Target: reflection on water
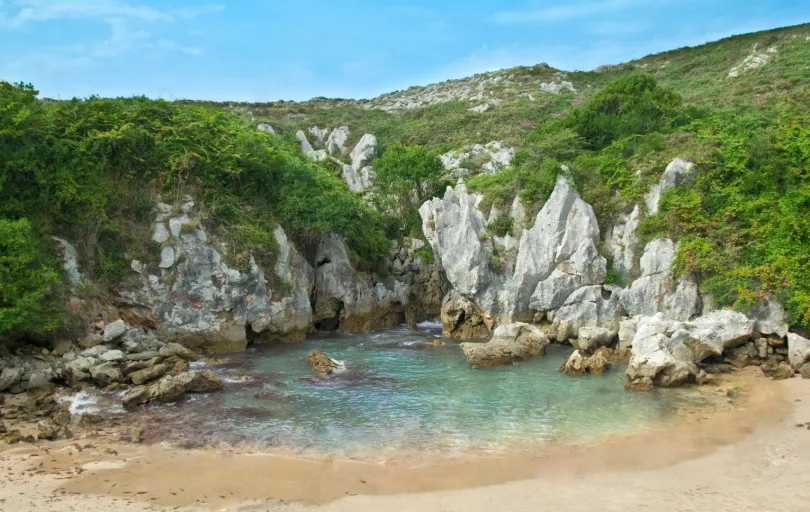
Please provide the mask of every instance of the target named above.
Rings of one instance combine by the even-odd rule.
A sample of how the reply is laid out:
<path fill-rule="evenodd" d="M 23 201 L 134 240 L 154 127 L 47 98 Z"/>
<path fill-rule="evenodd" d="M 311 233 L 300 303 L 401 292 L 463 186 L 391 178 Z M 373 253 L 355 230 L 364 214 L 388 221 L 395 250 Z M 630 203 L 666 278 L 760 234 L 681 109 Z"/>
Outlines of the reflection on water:
<path fill-rule="evenodd" d="M 418 333 L 400 328 L 365 334 L 330 334 L 297 344 L 251 347 L 244 353 L 224 357 L 224 363 L 211 368 L 225 381 L 225 391 L 184 403 L 149 407 L 145 413 L 151 440 L 174 439 L 191 446 L 239 442 L 352 455 L 418 450 L 489 451 L 527 447 L 553 439 L 588 440 L 607 434 L 633 432 L 660 421 L 683 401 L 696 399 L 688 391 L 658 390 L 648 393 L 624 392 L 624 367 L 616 367 L 602 376 L 570 377 L 558 372 L 572 348 L 552 346 L 544 358 L 495 369 L 473 370 L 466 363 L 458 345 L 449 341 L 446 347 L 433 347 L 426 344 L 441 335 L 436 325 L 422 324 Z M 305 360 L 308 351 L 318 347 L 334 359 L 345 362 L 346 370 L 328 380 L 315 378 Z"/>

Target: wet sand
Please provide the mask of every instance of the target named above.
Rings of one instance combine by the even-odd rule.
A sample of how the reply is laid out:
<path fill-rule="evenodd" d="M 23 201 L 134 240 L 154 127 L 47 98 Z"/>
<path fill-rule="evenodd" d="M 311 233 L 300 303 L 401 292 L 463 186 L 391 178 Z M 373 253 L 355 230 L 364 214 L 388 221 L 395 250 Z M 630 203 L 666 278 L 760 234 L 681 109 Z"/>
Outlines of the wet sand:
<path fill-rule="evenodd" d="M 494 457 L 471 456 L 449 460 L 428 455 L 402 457 L 382 463 L 333 459 L 305 459 L 275 454 L 245 453 L 236 449 L 187 451 L 157 446 L 99 444 L 76 452 L 69 442 L 45 444 L 0 452 L 0 510 L 42 510 L 216 510 L 429 511 L 513 510 L 518 511 L 630 511 L 639 510 L 674 511 L 703 510 L 805 512 L 810 508 L 810 429 L 796 424 L 810 423 L 810 381 L 795 379 L 775 383 L 759 377 L 741 377 L 739 404 L 714 412 L 697 410 L 686 412 L 674 426 L 586 445 L 554 447 L 535 455 L 516 454 Z M 95 442 L 90 439 L 77 441 L 80 446 Z"/>

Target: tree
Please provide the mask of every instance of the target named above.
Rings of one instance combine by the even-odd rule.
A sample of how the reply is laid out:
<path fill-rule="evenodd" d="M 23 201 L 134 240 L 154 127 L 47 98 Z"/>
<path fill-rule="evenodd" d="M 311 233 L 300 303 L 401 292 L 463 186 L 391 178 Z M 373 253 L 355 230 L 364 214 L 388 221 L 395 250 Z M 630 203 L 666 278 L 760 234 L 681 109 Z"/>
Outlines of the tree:
<path fill-rule="evenodd" d="M 49 333 L 64 323 L 65 313 L 62 304 L 62 281 L 60 272 L 56 270 L 57 261 L 54 254 L 48 252 L 43 241 L 39 239 L 27 219 L 12 220 L 0 219 L 0 334 L 12 331 L 23 331 L 40 334 Z"/>
<path fill-rule="evenodd" d="M 682 97 L 675 91 L 659 86 L 653 77 L 643 74 L 634 74 L 617 79 L 606 86 L 596 94 L 582 107 L 574 110 L 566 119 L 566 124 L 582 136 L 590 149 L 601 149 L 626 136 L 637 134 L 646 134 L 662 130 L 676 117 L 682 104 Z"/>
<path fill-rule="evenodd" d="M 401 144 L 394 144 L 385 151 L 381 158 L 377 159 L 373 165 L 376 176 L 375 183 L 377 187 L 376 201 L 381 211 L 388 215 L 399 230 L 399 235 L 406 235 L 420 228 L 418 209 L 422 203 L 439 192 L 441 187 L 440 178 L 445 171 L 437 153 L 430 151 L 422 146 L 405 146 Z"/>

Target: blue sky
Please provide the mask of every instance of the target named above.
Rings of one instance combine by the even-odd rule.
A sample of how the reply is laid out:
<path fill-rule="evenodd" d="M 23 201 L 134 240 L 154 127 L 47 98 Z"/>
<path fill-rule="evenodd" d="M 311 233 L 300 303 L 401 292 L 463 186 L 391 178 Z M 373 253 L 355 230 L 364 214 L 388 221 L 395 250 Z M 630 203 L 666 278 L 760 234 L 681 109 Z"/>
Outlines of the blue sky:
<path fill-rule="evenodd" d="M 359 98 L 491 70 L 543 62 L 567 70 L 585 70 L 683 46 L 694 45 L 731 35 L 810 21 L 810 0 L 522 0 L 490 1 L 464 0 L 340 1 L 242 0 L 236 1 L 146 0 L 0 0 L 0 80 L 32 82 L 47 97 L 146 95 L 151 97 L 249 101 L 302 100 L 317 96 Z"/>

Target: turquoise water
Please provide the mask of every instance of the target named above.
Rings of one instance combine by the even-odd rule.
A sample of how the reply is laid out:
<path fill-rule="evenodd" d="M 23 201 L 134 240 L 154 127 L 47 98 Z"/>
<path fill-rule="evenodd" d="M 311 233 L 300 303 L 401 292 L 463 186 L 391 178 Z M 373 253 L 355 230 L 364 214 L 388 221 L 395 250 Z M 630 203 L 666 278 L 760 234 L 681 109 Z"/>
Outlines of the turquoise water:
<path fill-rule="evenodd" d="M 559 372 L 559 368 L 571 352 L 571 347 L 554 346 L 540 359 L 488 370 L 472 370 L 466 363 L 458 343 L 448 342 L 447 347 L 431 347 L 425 343 L 441 337 L 438 328 L 427 324 L 417 332 L 399 328 L 367 334 L 321 336 L 303 343 L 249 348 L 246 353 L 225 358 L 225 364 L 211 367 L 226 383 L 226 391 L 182 404 L 152 408 L 152 423 L 157 436 L 179 435 L 191 444 L 244 441 L 289 448 L 355 455 L 403 451 L 494 452 L 515 448 L 526 449 L 554 440 L 587 441 L 603 435 L 638 431 L 664 420 L 677 406 L 695 398 L 686 391 L 661 390 L 645 393 L 623 391 L 625 367 L 615 367 L 602 376 L 571 377 Z M 346 370 L 327 380 L 315 378 L 305 360 L 307 352 L 318 347 L 334 359 L 344 362 Z"/>

